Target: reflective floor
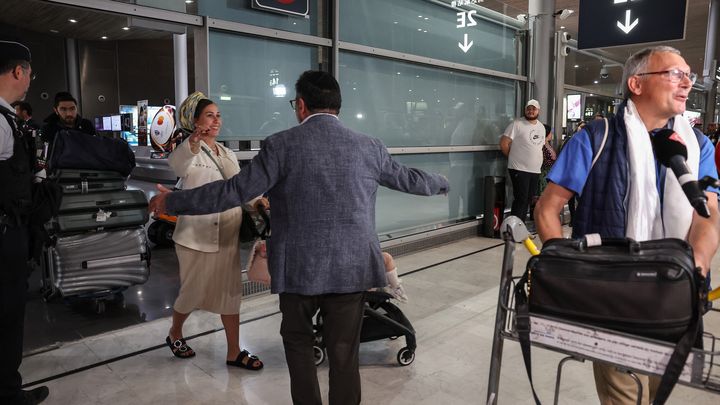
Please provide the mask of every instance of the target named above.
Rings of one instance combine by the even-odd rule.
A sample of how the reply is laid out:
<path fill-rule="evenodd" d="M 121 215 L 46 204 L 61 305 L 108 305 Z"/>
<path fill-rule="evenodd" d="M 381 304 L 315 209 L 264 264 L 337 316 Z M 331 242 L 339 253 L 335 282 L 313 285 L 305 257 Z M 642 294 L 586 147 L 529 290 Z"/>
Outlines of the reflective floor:
<path fill-rule="evenodd" d="M 173 274 L 175 258 L 171 250 L 154 250 L 152 279 L 141 288 L 127 291 L 125 308 L 109 309 L 105 315 L 99 316 L 86 309 L 76 309 L 59 302 L 44 307 L 37 302 L 29 326 L 28 342 L 43 343 L 34 333 L 55 336 L 44 341 L 65 341 L 59 347 L 25 357 L 21 370 L 26 384 L 44 383 L 50 387 L 49 404 L 290 404 L 289 381 L 279 330 L 280 320 L 276 296 L 268 294 L 244 300 L 241 312 L 241 345 L 260 356 L 266 367 L 259 373 L 225 366 L 225 339 L 218 316 L 201 311 L 191 314 L 184 333 L 198 356 L 188 360 L 174 358 L 163 342 L 170 325 L 165 306 L 172 303 L 177 282 Z M 484 404 L 487 393 L 488 370 L 503 249 L 496 239 L 470 238 L 399 258 L 397 262 L 410 300 L 400 306 L 417 331 L 418 345 L 415 362 L 405 368 L 398 365 L 396 355 L 404 345 L 404 338 L 363 343 L 360 348 L 363 404 Z M 500 404 L 530 404 L 532 399 L 518 344 L 507 341 L 505 345 L 498 400 Z M 560 393 L 560 404 L 597 404 L 590 363 L 569 362 L 565 368 Z M 552 402 L 557 362 L 564 356 L 554 352 L 533 348 L 533 358 L 535 386 L 541 399 L 547 403 Z M 678 385 L 668 404 L 718 404 L 720 395 Z M 705 316 L 706 329 L 720 335 L 720 312 Z M 523 250 L 518 250 L 515 262 L 515 274 L 522 271 L 529 255 Z M 326 395 L 328 370 L 326 362 L 317 368 L 322 388 Z M 61 332 L 50 324 L 66 318 L 72 326 Z"/>

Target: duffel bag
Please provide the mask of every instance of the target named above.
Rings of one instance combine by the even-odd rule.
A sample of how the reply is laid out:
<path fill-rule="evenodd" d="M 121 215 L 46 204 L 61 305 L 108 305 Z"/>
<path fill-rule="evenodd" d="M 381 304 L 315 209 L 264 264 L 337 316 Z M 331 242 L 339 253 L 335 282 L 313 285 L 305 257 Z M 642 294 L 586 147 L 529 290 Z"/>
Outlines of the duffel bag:
<path fill-rule="evenodd" d="M 60 169 L 86 169 L 110 171 L 115 171 L 127 177 L 135 166 L 135 155 L 125 140 L 89 135 L 77 130 L 63 130 L 56 133 L 49 158 L 49 170 L 54 171 Z"/>
<path fill-rule="evenodd" d="M 665 402 L 678 378 L 693 346 L 702 346 L 701 316 L 705 305 L 704 280 L 695 266 L 692 248 L 685 240 L 665 239 L 639 242 L 629 239 L 602 239 L 595 233 L 581 240 L 555 239 L 546 242 L 540 254 L 529 259 L 525 273 L 516 286 L 515 297 L 517 327 L 527 370 L 530 378 L 530 315 L 540 315 L 659 340 L 675 343 L 675 349 L 666 368 L 654 404 L 661 404 Z"/>

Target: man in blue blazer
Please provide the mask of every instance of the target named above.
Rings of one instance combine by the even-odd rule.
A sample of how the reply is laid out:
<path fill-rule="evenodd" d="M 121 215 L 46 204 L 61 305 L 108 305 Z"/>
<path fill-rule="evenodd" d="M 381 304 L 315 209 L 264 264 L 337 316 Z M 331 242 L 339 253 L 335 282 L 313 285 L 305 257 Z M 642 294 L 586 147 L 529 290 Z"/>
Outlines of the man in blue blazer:
<path fill-rule="evenodd" d="M 273 233 L 267 245 L 272 294 L 278 293 L 282 316 L 281 330 L 291 382 L 291 393 L 294 404 L 322 404 L 312 348 L 314 342 L 312 317 L 319 308 L 324 318 L 323 332 L 330 364 L 329 383 L 329 400 L 331 405 L 360 404 L 361 397 L 358 352 L 363 310 L 363 292 L 370 288 L 386 285 L 385 269 L 375 228 L 375 205 L 378 185 L 417 195 L 447 194 L 450 185 L 444 176 L 406 167 L 394 161 L 381 141 L 346 128 L 337 117 L 342 103 L 339 84 L 329 73 L 307 70 L 296 82 L 296 98 L 290 102 L 300 125 L 267 137 L 262 149 L 249 166 L 228 181 L 219 181 L 189 190 L 172 192 L 160 186 L 162 192 L 151 200 L 149 210 L 179 215 L 216 213 L 241 205 L 267 192 L 272 208 Z"/>

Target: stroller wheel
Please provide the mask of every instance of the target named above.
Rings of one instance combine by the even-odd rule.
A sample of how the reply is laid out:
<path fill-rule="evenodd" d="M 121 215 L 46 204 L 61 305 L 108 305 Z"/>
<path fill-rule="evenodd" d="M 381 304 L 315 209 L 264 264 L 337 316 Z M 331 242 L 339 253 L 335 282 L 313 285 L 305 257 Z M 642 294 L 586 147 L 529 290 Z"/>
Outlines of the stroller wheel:
<path fill-rule="evenodd" d="M 397 358 L 398 363 L 402 366 L 407 366 L 411 364 L 414 360 L 415 359 L 415 355 L 414 351 L 410 350 L 406 346 L 398 351 Z"/>
<path fill-rule="evenodd" d="M 324 362 L 326 355 L 325 350 L 319 346 L 315 345 L 314 344 L 313 349 L 315 361 L 315 365 L 318 366 Z"/>

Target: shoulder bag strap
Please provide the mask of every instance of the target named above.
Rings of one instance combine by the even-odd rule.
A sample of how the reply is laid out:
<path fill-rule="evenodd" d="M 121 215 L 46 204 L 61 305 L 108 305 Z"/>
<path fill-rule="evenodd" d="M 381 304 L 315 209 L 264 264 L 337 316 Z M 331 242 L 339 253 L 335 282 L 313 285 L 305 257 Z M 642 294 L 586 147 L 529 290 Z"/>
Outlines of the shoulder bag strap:
<path fill-rule="evenodd" d="M 592 161 L 591 167 L 591 171 L 592 169 L 599 158 L 604 149 L 607 140 L 609 127 L 609 123 L 606 117 L 604 119 L 605 126 L 603 138 L 599 148 L 596 153 Z"/>
<path fill-rule="evenodd" d="M 674 351 L 669 360 L 652 404 L 655 405 L 662 405 L 666 402 L 678 380 L 693 346 L 697 340 L 701 330 L 702 305 L 698 304 L 688 329 L 676 345 Z"/>
<path fill-rule="evenodd" d="M 531 348 L 529 335 L 530 331 L 529 310 L 528 298 L 524 289 L 527 284 L 528 278 L 528 273 L 526 272 L 519 281 L 515 288 L 516 330 L 517 328 L 519 342 L 521 347 L 523 359 L 533 395 L 536 405 L 542 405 L 534 389 L 531 368 Z"/>
<path fill-rule="evenodd" d="M 215 165 L 218 169 L 220 173 L 224 180 L 227 180 L 227 178 L 223 172 L 222 169 L 218 163 L 214 158 L 211 153 L 209 149 L 204 146 L 201 145 L 200 148 L 210 159 Z"/>

